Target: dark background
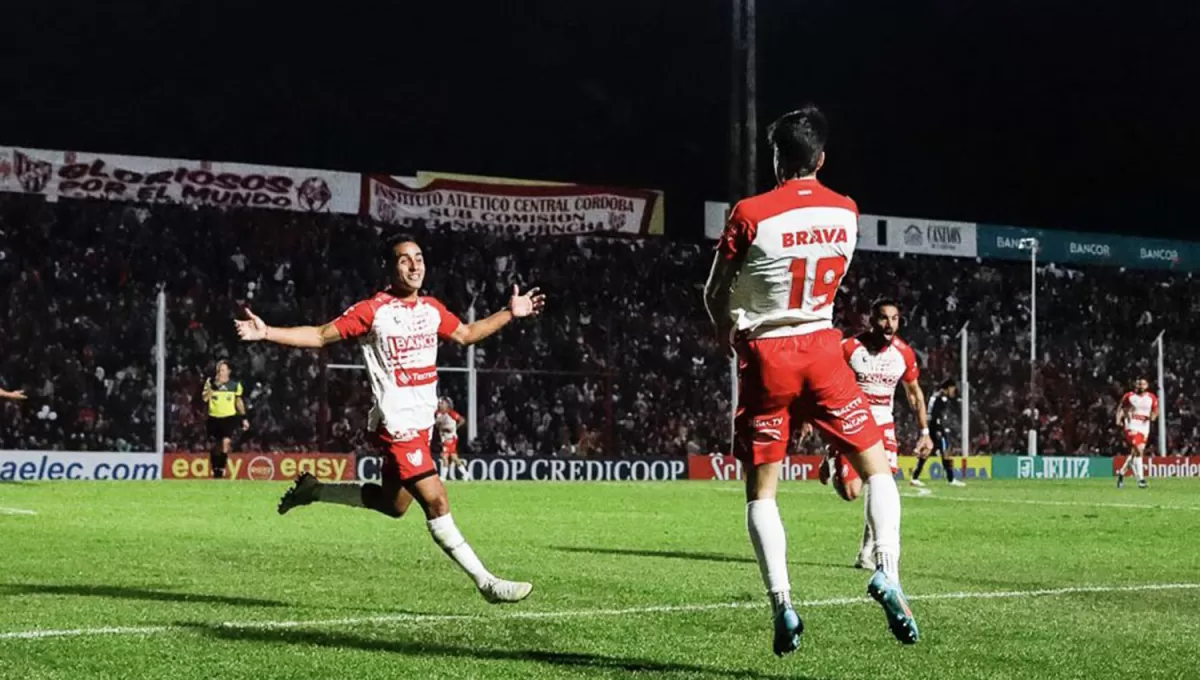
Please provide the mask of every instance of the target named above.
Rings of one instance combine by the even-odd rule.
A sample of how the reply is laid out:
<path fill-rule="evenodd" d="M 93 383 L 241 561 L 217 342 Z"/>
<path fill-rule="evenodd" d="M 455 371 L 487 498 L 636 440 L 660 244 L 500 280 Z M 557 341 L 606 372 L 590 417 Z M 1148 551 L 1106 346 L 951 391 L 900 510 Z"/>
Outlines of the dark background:
<path fill-rule="evenodd" d="M 422 169 L 657 188 L 668 192 L 668 234 L 689 240 L 702 234 L 702 201 L 728 198 L 730 6 L 719 0 L 525 1 L 520 3 L 262 4 L 240 3 L 7 3 L 0 70 L 0 144 L 405 174 Z M 1200 178 L 1194 164 L 1200 148 L 1194 92 L 1200 82 L 1200 13 L 1195 2 L 913 0 L 908 2 L 759 0 L 760 125 L 810 99 L 826 108 L 834 125 L 825 182 L 857 199 L 864 212 L 1193 238 L 1191 198 Z"/>

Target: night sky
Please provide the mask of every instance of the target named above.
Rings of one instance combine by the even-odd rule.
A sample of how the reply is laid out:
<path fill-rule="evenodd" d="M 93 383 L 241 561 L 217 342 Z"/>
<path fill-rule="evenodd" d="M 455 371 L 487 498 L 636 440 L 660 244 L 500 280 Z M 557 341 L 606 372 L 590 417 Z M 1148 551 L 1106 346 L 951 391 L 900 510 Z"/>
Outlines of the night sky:
<path fill-rule="evenodd" d="M 33 3 L 5 8 L 0 114 L 0 144 L 396 173 L 436 170 L 665 189 L 669 235 L 696 239 L 702 231 L 702 201 L 728 199 L 730 4 L 717 0 L 617 0 L 600 3 L 526 0 L 514 14 L 497 2 L 392 3 L 388 11 L 349 2 L 249 10 L 240 3 Z M 863 212 L 1192 238 L 1200 151 L 1196 91 L 1200 86 L 1200 3 L 1032 0 L 879 2 L 759 0 L 760 125 L 811 99 L 826 109 L 833 125 L 825 183 L 856 198 Z"/>

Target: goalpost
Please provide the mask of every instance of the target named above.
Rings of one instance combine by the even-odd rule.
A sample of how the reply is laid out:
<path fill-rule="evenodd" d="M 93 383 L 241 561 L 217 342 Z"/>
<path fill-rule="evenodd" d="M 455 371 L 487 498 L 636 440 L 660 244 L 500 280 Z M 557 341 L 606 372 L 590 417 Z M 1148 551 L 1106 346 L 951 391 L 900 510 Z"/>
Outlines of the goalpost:
<path fill-rule="evenodd" d="M 1166 406 L 1164 358 L 1165 348 L 1165 329 L 1160 333 L 1152 344 L 1157 349 L 1156 366 L 1156 371 L 1158 407 L 1158 456 L 1167 456 Z"/>
<path fill-rule="evenodd" d="M 960 328 L 960 391 L 961 447 L 964 471 L 966 467 L 966 459 L 969 455 L 970 445 L 970 391 L 968 354 L 969 342 L 969 320 Z"/>

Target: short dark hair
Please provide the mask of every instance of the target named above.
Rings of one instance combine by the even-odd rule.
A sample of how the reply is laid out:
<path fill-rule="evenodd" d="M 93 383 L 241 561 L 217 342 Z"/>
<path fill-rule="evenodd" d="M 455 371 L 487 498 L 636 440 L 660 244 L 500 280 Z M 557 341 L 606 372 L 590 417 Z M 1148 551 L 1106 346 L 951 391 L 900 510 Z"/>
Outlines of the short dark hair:
<path fill-rule="evenodd" d="M 785 114 L 771 124 L 767 131 L 768 141 L 778 154 L 780 169 L 785 179 L 811 175 L 816 171 L 828 137 L 828 122 L 819 108 L 812 104 L 808 104 L 798 110 Z"/>
<path fill-rule="evenodd" d="M 947 389 L 951 387 L 957 387 L 956 381 L 952 379 L 943 380 L 938 389 Z"/>
<path fill-rule="evenodd" d="M 899 313 L 901 311 L 901 307 L 898 301 L 894 299 L 885 297 L 876 300 L 871 307 L 871 314 L 872 318 L 877 317 L 883 307 L 891 306 L 896 308 Z"/>
<path fill-rule="evenodd" d="M 232 364 L 228 359 L 222 358 L 217 360 L 215 364 L 214 370 L 218 372 L 222 365 L 227 366 L 232 372 Z"/>
<path fill-rule="evenodd" d="M 395 246 L 409 242 L 416 243 L 419 247 L 419 243 L 413 235 L 405 232 L 388 235 L 383 241 L 380 254 L 383 262 L 389 267 L 394 265 L 396 257 L 395 250 Z"/>

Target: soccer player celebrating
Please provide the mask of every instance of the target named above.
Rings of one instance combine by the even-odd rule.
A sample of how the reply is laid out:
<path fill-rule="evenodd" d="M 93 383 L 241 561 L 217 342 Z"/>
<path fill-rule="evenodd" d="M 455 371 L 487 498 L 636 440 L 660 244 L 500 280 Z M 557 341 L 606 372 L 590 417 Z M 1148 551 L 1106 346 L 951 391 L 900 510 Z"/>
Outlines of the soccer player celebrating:
<path fill-rule="evenodd" d="M 1118 407 L 1116 414 L 1116 424 L 1123 429 L 1129 447 L 1128 456 L 1117 477 L 1117 488 L 1123 488 L 1125 474 L 1131 467 L 1137 479 L 1139 488 L 1147 488 L 1143 465 L 1143 457 L 1152 421 L 1156 419 L 1158 414 L 1158 400 L 1156 395 L 1149 391 L 1149 383 L 1146 378 L 1140 377 L 1135 381 L 1134 390 L 1125 394 Z"/>
<path fill-rule="evenodd" d="M 903 384 L 908 401 L 914 412 L 921 432 L 916 449 L 918 456 L 927 456 L 932 447 L 924 395 L 918 381 L 919 368 L 915 352 L 897 334 L 901 322 L 899 304 L 892 299 L 880 299 L 872 305 L 870 330 L 856 337 L 847 339 L 841 344 L 847 362 L 856 375 L 858 385 L 867 397 L 874 420 L 881 427 L 884 446 L 892 473 L 896 473 L 898 448 L 893 412 L 893 402 L 898 382 Z M 868 516 L 865 525 L 861 547 L 855 566 L 873 571 L 876 567 L 874 538 Z M 855 488 L 850 497 L 857 497 L 861 483 L 853 469 L 840 459 L 838 469 L 845 470 L 843 484 L 854 484 Z M 870 508 L 869 498 L 864 500 L 864 507 Z"/>
<path fill-rule="evenodd" d="M 202 393 L 202 397 L 208 408 L 207 429 L 210 440 L 210 462 L 214 479 L 223 479 L 232 446 L 233 437 L 240 425 L 243 430 L 249 430 L 249 422 L 245 417 L 246 409 L 243 397 L 243 386 L 239 381 L 231 380 L 231 366 L 227 360 L 219 360 L 216 365 L 215 383 L 212 378 L 206 378 Z"/>
<path fill-rule="evenodd" d="M 747 528 L 774 611 L 774 652 L 781 656 L 797 650 L 803 625 L 790 600 L 785 533 L 776 501 L 777 486 L 792 427 L 810 420 L 823 437 L 845 455 L 870 489 L 866 513 L 875 539 L 876 571 L 869 582 L 868 593 L 883 606 L 892 632 L 904 644 L 918 641 L 918 627 L 899 584 L 901 498 L 888 464 L 880 429 L 868 410 L 869 403 L 842 355 L 841 333 L 832 326 L 834 297 L 852 256 L 858 233 L 856 203 L 824 187 L 815 177 L 825 160 L 826 118 L 815 106 L 809 106 L 781 117 L 768 129 L 778 183 L 777 189 L 741 201 L 734 207 L 720 241 L 705 292 L 706 305 L 721 344 L 737 354 L 739 379 L 738 407 L 735 416 L 733 450 L 746 469 Z"/>
<path fill-rule="evenodd" d="M 949 379 L 944 381 L 930 399 L 929 420 L 932 431 L 932 453 L 937 453 L 940 457 L 949 486 L 965 486 L 964 482 L 955 478 L 953 466 L 950 456 L 952 451 L 951 438 L 951 424 L 953 400 L 957 397 L 957 384 Z M 918 452 L 918 461 L 910 485 L 923 488 L 924 484 L 919 479 L 931 451 L 927 450 L 923 453 Z"/>
<path fill-rule="evenodd" d="M 499 579 L 486 569 L 455 524 L 445 488 L 434 465 L 430 445 L 437 404 L 437 350 L 439 337 L 465 345 L 481 342 L 515 319 L 539 314 L 545 301 L 536 288 L 522 295 L 515 285 L 507 309 L 465 325 L 435 298 L 419 295 L 426 269 L 421 249 L 412 238 L 398 238 L 388 248 L 391 286 L 349 308 L 340 318 L 320 326 L 270 327 L 247 309 L 248 320 L 236 321 L 237 332 L 244 341 L 266 341 L 299 348 L 317 348 L 349 338 L 359 338 L 368 370 L 374 403 L 368 422 L 383 458 L 381 484 L 323 484 L 310 474 L 301 475 L 281 499 L 278 510 L 281 515 L 298 506 L 321 502 L 366 508 L 399 519 L 415 499 L 426 515 L 428 528 L 435 542 L 473 579 L 483 598 L 492 603 L 521 601 L 529 595 L 533 584 Z"/>
<path fill-rule="evenodd" d="M 457 469 L 460 479 L 469 479 L 469 472 L 466 465 L 460 458 L 458 454 L 458 430 L 466 423 L 466 419 L 454 410 L 452 401 L 447 397 L 439 399 L 435 422 L 442 448 L 441 459 L 441 467 L 448 479 L 448 471 L 452 468 Z"/>

